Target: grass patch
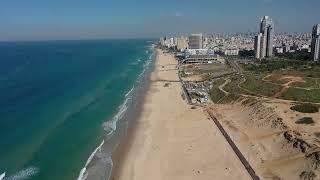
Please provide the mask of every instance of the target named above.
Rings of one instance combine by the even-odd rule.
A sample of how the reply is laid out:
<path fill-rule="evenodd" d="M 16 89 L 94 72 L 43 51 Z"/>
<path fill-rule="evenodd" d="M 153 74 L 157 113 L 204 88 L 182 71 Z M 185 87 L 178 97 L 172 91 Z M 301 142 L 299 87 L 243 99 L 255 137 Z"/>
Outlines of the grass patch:
<path fill-rule="evenodd" d="M 241 96 L 242 95 L 239 95 L 231 93 L 232 94 L 229 94 L 226 96 L 221 100 L 221 104 L 227 104 L 232 103 L 238 100 Z"/>
<path fill-rule="evenodd" d="M 269 73 L 269 76 L 264 80 L 279 84 L 284 84 L 292 80 L 289 78 L 284 78 L 285 76 L 289 76 L 301 78 L 301 79 L 306 82 L 295 82 L 290 84 L 290 86 L 294 87 L 309 88 L 320 88 L 320 84 L 318 84 L 318 81 L 320 81 L 319 76 L 319 74 L 320 73 L 307 70 L 300 70 L 300 71 L 290 69 L 292 70 L 276 70 L 271 73 Z"/>
<path fill-rule="evenodd" d="M 310 117 L 304 117 L 295 122 L 297 124 L 313 124 L 314 122 L 314 120 Z"/>
<path fill-rule="evenodd" d="M 217 103 L 221 98 L 225 96 L 225 93 L 220 90 L 219 87 L 221 85 L 226 81 L 223 79 L 219 79 L 215 81 L 214 81 L 212 85 L 212 87 L 209 92 L 209 95 L 211 99 L 214 103 Z"/>
<path fill-rule="evenodd" d="M 239 76 L 231 76 L 230 78 L 231 82 L 226 85 L 223 89 L 228 92 L 234 94 L 240 94 L 253 95 L 255 95 L 251 93 L 247 91 L 246 91 L 238 86 L 243 80 L 243 78 Z"/>
<path fill-rule="evenodd" d="M 242 83 L 241 86 L 243 88 L 247 90 L 252 93 L 259 95 L 268 96 L 272 96 L 281 90 L 281 86 L 279 85 L 266 82 L 262 81 L 262 78 L 266 75 L 264 74 L 254 74 L 248 73 L 250 74 L 246 74 L 246 82 Z"/>
<path fill-rule="evenodd" d="M 290 84 L 290 86 L 294 87 L 309 88 L 320 88 L 320 85 L 318 83 L 318 79 L 306 78 L 304 78 L 304 81 L 306 82 L 295 82 Z"/>
<path fill-rule="evenodd" d="M 298 112 L 305 113 L 314 113 L 319 112 L 319 106 L 317 105 L 315 105 L 307 103 L 305 104 L 300 104 L 290 107 L 290 109 Z"/>
<path fill-rule="evenodd" d="M 180 76 L 183 77 L 187 77 L 189 76 L 185 73 L 184 69 L 183 71 L 180 71 Z"/>
<path fill-rule="evenodd" d="M 300 89 L 290 87 L 287 92 L 283 93 L 281 96 L 281 98 L 289 100 L 298 101 L 307 102 L 316 103 L 320 103 L 320 89 L 314 89 L 310 90 Z"/>
<path fill-rule="evenodd" d="M 212 88 L 209 92 L 210 97 L 213 102 L 216 103 L 222 98 L 226 95 L 225 94 L 217 88 Z"/>

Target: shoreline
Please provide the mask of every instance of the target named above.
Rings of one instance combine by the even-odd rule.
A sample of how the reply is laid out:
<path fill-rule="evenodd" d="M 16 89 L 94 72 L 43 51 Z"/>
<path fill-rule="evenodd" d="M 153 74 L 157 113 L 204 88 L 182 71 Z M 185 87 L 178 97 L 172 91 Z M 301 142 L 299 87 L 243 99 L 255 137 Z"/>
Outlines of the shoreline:
<path fill-rule="evenodd" d="M 155 49 L 153 44 L 147 47 L 147 51 L 151 51 L 149 58 L 143 66 L 143 71 L 139 74 L 138 78 L 132 88 L 125 94 L 124 98 L 125 98 L 121 105 L 118 106 L 118 111 L 114 114 L 112 119 L 103 123 L 102 126 L 104 133 L 102 142 L 96 148 L 91 154 L 87 160 L 85 166 L 80 170 L 77 180 L 91 179 L 111 179 L 112 175 L 113 167 L 117 165 L 117 159 L 115 159 L 118 153 L 118 148 L 126 138 L 130 132 L 130 130 L 135 123 L 134 122 L 139 116 L 140 109 L 143 103 L 143 98 L 145 93 L 148 89 L 148 84 L 149 74 L 151 74 L 153 67 L 155 55 Z"/>
<path fill-rule="evenodd" d="M 112 156 L 114 164 L 112 171 L 111 180 L 126 180 L 131 179 L 144 180 L 155 179 L 153 180 L 168 179 L 211 179 L 216 177 L 220 179 L 250 179 L 250 177 L 216 126 L 208 118 L 202 108 L 198 108 L 191 110 L 191 106 L 184 101 L 181 96 L 182 91 L 178 76 L 177 63 L 173 56 L 163 53 L 160 49 L 155 49 L 156 55 L 153 69 L 150 74 L 148 87 L 142 101 L 141 110 L 136 118 L 130 123 L 134 123 L 129 128 L 125 137 L 117 148 Z"/>
<path fill-rule="evenodd" d="M 146 72 L 147 77 L 146 75 L 144 82 L 145 86 L 141 89 L 142 93 L 144 93 L 138 103 L 137 108 L 134 109 L 138 112 L 138 113 L 133 116 L 129 121 L 129 125 L 127 129 L 125 137 L 121 137 L 120 142 L 113 152 L 111 157 L 112 159 L 113 165 L 111 173 L 109 180 L 114 180 L 114 176 L 119 173 L 119 169 L 121 169 L 122 165 L 123 160 L 124 162 L 125 156 L 122 156 L 128 154 L 133 137 L 134 134 L 136 129 L 136 123 L 139 118 L 141 115 L 143 107 L 144 102 L 146 97 L 146 93 L 150 90 L 150 84 L 151 86 L 150 78 L 152 74 L 155 70 L 155 64 L 157 56 L 157 50 L 154 46 L 154 55 L 153 59 L 149 72 Z"/>

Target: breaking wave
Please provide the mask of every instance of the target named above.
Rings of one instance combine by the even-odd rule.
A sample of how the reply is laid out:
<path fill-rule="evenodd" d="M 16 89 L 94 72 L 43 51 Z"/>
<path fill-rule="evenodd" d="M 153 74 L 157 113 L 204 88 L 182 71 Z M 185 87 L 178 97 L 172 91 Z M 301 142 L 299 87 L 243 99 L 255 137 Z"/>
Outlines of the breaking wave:
<path fill-rule="evenodd" d="M 126 97 L 127 97 L 133 92 L 134 88 L 134 85 L 127 94 L 126 92 L 125 98 Z"/>
<path fill-rule="evenodd" d="M 133 86 L 125 95 L 124 97 L 125 99 L 123 103 L 118 107 L 118 111 L 111 120 L 107 121 L 102 124 L 103 128 L 106 133 L 106 139 L 107 141 L 108 137 L 112 137 L 112 136 L 117 129 L 117 122 L 121 120 L 125 116 L 129 106 L 132 103 L 135 90 L 135 86 Z M 77 180 L 86 180 L 88 177 L 88 166 L 92 160 L 96 157 L 111 166 L 111 170 L 113 166 L 112 157 L 112 152 L 101 152 L 103 151 L 103 147 L 105 144 L 105 140 L 103 140 L 101 144 L 95 149 L 88 159 L 85 165 L 81 170 L 80 172 Z M 139 74 L 136 83 L 140 83 L 141 79 L 149 67 L 152 62 L 152 59 L 154 55 L 154 51 L 148 58 L 143 65 L 143 69 L 141 73 Z M 150 47 L 150 51 L 147 50 L 146 53 L 149 53 L 153 48 L 154 47 Z M 109 175 L 106 179 L 109 179 L 111 175 L 111 171 Z M 142 59 L 138 59 L 139 62 Z"/>
<path fill-rule="evenodd" d="M 87 173 L 86 171 L 87 167 L 94 157 L 97 152 L 100 151 L 101 151 L 101 149 L 104 143 L 104 139 L 101 144 L 94 150 L 88 159 L 85 165 L 82 169 L 79 174 L 78 180 L 82 180 L 86 179 L 88 174 Z"/>
<path fill-rule="evenodd" d="M 131 100 L 131 96 L 128 96 L 125 100 L 122 105 L 119 106 L 119 110 L 117 114 L 111 119 L 113 120 L 107 121 L 104 123 L 103 124 L 104 129 L 108 134 L 108 135 L 113 133 L 116 129 L 117 128 L 117 124 L 118 120 L 122 119 L 122 118 L 125 114 L 125 113 L 128 108 L 128 106 L 127 106 L 130 100 Z"/>
<path fill-rule="evenodd" d="M 0 176 L 0 180 L 3 180 L 4 176 L 5 178 L 5 173 L 2 173 Z"/>
<path fill-rule="evenodd" d="M 22 180 L 29 179 L 31 178 L 39 172 L 39 169 L 36 167 L 29 167 L 27 168 L 22 170 L 17 172 L 17 173 L 11 176 L 7 177 L 5 177 L 5 173 L 1 174 L 0 179 L 1 180 Z"/>
<path fill-rule="evenodd" d="M 117 128 L 117 122 L 121 119 L 122 119 L 126 112 L 128 108 L 128 104 L 132 97 L 131 96 L 131 95 L 134 90 L 134 86 L 125 96 L 126 98 L 124 102 L 119 106 L 117 114 L 112 118 L 112 120 L 104 122 L 103 125 L 103 127 L 104 131 L 108 134 L 105 136 L 109 137 L 113 135 Z M 112 169 L 113 163 L 111 158 L 112 154 L 110 153 L 106 154 L 102 152 L 101 151 L 105 141 L 103 140 L 101 144 L 95 149 L 88 159 L 85 165 L 81 170 L 77 179 L 78 180 L 83 180 L 87 179 L 88 175 L 87 168 L 90 163 L 95 156 L 96 156 L 100 159 L 104 159 L 102 160 L 106 162 L 111 166 Z"/>

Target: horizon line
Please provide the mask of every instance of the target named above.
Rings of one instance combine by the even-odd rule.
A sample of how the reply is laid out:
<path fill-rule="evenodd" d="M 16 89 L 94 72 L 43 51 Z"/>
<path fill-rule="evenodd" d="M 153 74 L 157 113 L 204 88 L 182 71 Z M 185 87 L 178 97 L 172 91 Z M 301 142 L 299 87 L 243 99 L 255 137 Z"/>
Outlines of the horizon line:
<path fill-rule="evenodd" d="M 179 33 L 171 33 L 173 34 L 167 33 L 169 34 L 164 35 L 149 37 L 120 37 L 98 38 L 81 38 L 59 39 L 61 38 L 53 39 L 27 39 L 5 40 L 1 40 L 0 38 L 0 43 L 19 42 L 40 42 L 59 41 L 94 41 L 113 40 L 136 40 L 140 39 L 151 40 L 157 39 L 161 37 L 168 36 L 177 37 L 181 36 Z M 220 34 L 238 34 L 253 33 L 257 33 L 259 32 L 247 31 L 243 31 L 241 32 L 213 32 L 207 33 L 208 32 L 203 32 L 201 33 L 205 35 Z M 290 34 L 295 33 L 310 34 L 313 32 L 309 31 L 311 32 L 276 32 L 275 35 L 278 34 L 288 33 Z M 180 33 L 183 34 L 182 36 L 187 36 L 193 33 Z"/>

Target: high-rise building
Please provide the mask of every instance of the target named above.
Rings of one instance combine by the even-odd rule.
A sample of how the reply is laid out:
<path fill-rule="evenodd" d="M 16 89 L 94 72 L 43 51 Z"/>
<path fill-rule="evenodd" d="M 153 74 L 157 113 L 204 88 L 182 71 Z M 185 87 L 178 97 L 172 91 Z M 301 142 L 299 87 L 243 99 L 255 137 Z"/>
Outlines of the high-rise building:
<path fill-rule="evenodd" d="M 203 47 L 203 35 L 201 34 L 191 34 L 193 35 L 189 36 L 189 49 L 202 49 Z"/>
<path fill-rule="evenodd" d="M 187 38 L 182 36 L 180 37 L 178 37 L 177 40 L 177 49 L 180 51 L 182 51 L 186 49 L 187 47 L 188 49 L 188 45 Z"/>
<path fill-rule="evenodd" d="M 166 37 L 162 37 L 161 36 L 160 41 L 161 46 L 165 46 Z"/>
<path fill-rule="evenodd" d="M 313 27 L 312 36 L 311 50 L 314 62 L 315 61 L 319 61 L 320 57 L 320 24 L 318 24 Z"/>
<path fill-rule="evenodd" d="M 255 42 L 255 46 L 256 58 L 260 58 L 269 57 L 273 56 L 273 45 L 274 29 L 274 25 L 272 20 L 269 16 L 265 16 L 261 19 L 260 28 L 260 32 L 256 37 Z"/>
<path fill-rule="evenodd" d="M 262 35 L 260 32 L 259 34 L 255 36 L 254 46 L 255 52 L 255 56 L 258 60 L 260 58 L 260 54 L 261 40 Z"/>

